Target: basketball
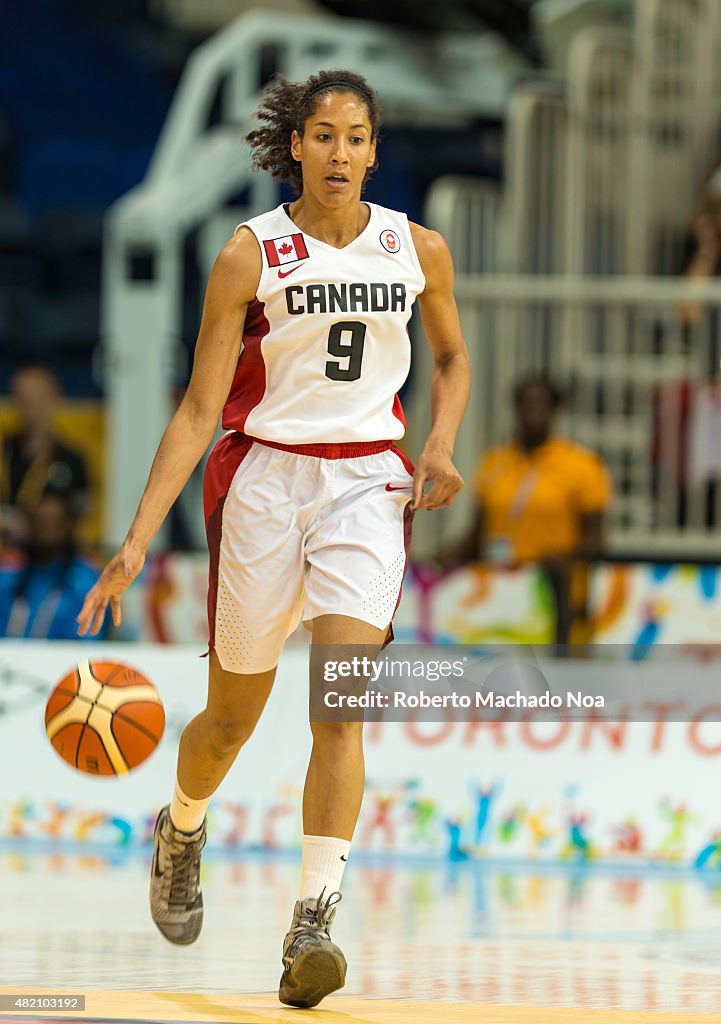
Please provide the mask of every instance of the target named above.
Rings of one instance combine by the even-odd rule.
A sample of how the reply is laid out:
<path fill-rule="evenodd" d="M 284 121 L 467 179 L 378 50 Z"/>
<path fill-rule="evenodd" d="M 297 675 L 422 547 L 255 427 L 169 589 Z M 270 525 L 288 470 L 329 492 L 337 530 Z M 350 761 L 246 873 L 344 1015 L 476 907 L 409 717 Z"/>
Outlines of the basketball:
<path fill-rule="evenodd" d="M 123 663 L 103 661 L 82 661 L 57 684 L 46 703 L 45 726 L 48 738 L 56 752 L 71 766 L 87 774 L 111 776 L 125 774 L 140 765 L 152 754 L 163 735 L 165 720 L 164 708 L 155 686 L 141 672 Z"/>

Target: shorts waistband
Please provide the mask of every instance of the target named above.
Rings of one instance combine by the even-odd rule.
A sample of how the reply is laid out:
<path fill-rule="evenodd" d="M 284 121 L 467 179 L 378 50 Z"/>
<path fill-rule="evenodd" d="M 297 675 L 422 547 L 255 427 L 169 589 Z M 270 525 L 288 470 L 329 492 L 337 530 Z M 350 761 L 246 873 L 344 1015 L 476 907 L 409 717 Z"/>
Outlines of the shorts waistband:
<path fill-rule="evenodd" d="M 369 442 L 319 443 L 289 445 L 253 437 L 249 437 L 249 439 L 267 447 L 302 455 L 331 460 L 356 458 L 380 453 L 391 449 L 393 444 L 391 440 Z"/>

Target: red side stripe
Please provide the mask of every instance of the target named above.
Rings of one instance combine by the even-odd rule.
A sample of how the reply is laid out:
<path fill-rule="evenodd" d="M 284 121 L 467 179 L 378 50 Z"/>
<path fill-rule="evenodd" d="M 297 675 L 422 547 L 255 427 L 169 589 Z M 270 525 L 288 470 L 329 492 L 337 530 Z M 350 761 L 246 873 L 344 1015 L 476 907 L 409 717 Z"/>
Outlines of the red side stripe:
<path fill-rule="evenodd" d="M 392 618 L 394 617 L 400 603 L 402 595 L 403 584 L 408 566 L 412 533 L 413 518 L 415 514 L 411 507 L 411 501 L 404 506 L 404 516 L 403 520 L 404 534 L 404 542 L 405 560 L 403 574 Z M 391 619 L 383 645 L 383 649 L 394 640 L 393 624 Z M 410 461 L 403 457 L 404 465 Z M 398 450 L 396 454 L 403 455 Z"/>
<path fill-rule="evenodd" d="M 260 403 L 265 392 L 266 382 L 266 372 L 262 352 L 262 342 L 270 330 L 270 324 L 266 316 L 264 303 L 254 299 L 248 307 L 243 336 L 243 350 L 239 358 L 234 377 L 223 412 L 222 423 L 224 429 L 243 431 L 248 414 Z"/>
<path fill-rule="evenodd" d="M 209 577 L 208 600 L 209 646 L 214 647 L 220 547 L 222 536 L 222 519 L 225 500 L 231 483 L 240 464 L 252 446 L 253 439 L 238 433 L 231 433 L 221 438 L 214 447 L 208 460 L 204 476 L 204 512 L 209 553 Z"/>
<path fill-rule="evenodd" d="M 405 560 L 403 574 L 393 615 L 397 610 L 401 600 L 403 584 L 407 570 L 411 544 L 413 519 L 415 514 L 411 507 L 411 502 L 408 502 L 404 508 L 404 542 Z M 390 450 L 400 459 L 409 475 L 414 476 L 415 468 L 410 458 L 393 442 Z M 393 641 L 394 635 L 391 621 L 383 646 L 384 647 Z"/>
<path fill-rule="evenodd" d="M 415 472 L 415 468 L 410 458 L 393 442 L 390 446 L 390 450 L 400 459 L 404 467 L 411 477 Z"/>
<path fill-rule="evenodd" d="M 399 395 L 395 394 L 392 409 L 392 414 L 399 420 L 403 427 L 404 433 L 406 428 L 406 420 Z"/>

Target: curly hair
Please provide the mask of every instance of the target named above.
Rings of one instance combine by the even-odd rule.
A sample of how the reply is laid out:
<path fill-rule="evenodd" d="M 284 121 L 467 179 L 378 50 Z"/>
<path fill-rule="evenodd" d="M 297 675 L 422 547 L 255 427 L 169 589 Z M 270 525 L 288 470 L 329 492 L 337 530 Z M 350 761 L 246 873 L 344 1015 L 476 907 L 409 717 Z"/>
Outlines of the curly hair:
<path fill-rule="evenodd" d="M 252 166 L 256 169 L 268 170 L 277 180 L 289 183 L 299 195 L 303 187 L 301 164 L 293 159 L 290 149 L 291 135 L 295 129 L 302 138 L 306 121 L 315 111 L 321 98 L 332 92 L 353 92 L 364 102 L 371 126 L 371 138 L 376 140 L 381 124 L 381 108 L 376 94 L 363 77 L 348 70 L 320 71 L 302 83 L 292 83 L 279 74 L 264 90 L 262 102 L 255 115 L 264 125 L 252 131 L 245 137 L 252 150 Z M 377 166 L 377 159 L 365 174 L 364 183 Z"/>

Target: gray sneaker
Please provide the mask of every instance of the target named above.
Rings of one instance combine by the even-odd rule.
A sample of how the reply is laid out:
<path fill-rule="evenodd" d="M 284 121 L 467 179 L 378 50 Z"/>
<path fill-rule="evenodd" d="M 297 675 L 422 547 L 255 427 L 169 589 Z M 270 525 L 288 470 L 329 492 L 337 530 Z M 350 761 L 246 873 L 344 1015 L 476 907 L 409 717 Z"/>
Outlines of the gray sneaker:
<path fill-rule="evenodd" d="M 197 832 L 190 835 L 177 831 L 174 827 L 169 814 L 169 806 L 165 806 L 159 814 L 154 833 L 154 846 L 150 886 L 150 905 L 152 918 L 160 931 L 172 943 L 185 945 L 194 942 L 200 933 L 203 921 L 203 902 L 200 887 L 200 855 L 206 841 L 206 830 L 205 821 Z"/>
<path fill-rule="evenodd" d="M 308 898 L 296 902 L 292 924 L 284 940 L 283 951 L 284 971 L 280 981 L 279 1000 L 288 1005 L 305 1008 L 314 1007 L 328 994 L 344 986 L 346 977 L 347 965 L 343 952 L 331 941 L 329 930 L 336 912 L 336 905 L 341 899 L 340 891 L 333 893 L 324 901 L 325 888 L 318 898 Z"/>

